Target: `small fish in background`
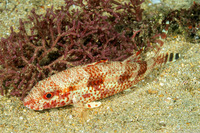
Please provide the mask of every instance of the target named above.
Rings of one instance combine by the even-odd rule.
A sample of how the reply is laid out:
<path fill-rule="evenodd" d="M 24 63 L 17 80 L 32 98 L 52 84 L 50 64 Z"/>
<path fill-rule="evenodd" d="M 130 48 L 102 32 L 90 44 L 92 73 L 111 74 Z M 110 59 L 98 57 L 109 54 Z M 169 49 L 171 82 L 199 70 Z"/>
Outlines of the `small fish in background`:
<path fill-rule="evenodd" d="M 99 107 L 101 104 L 101 102 L 94 102 L 96 101 L 113 95 L 128 89 L 136 84 L 141 80 L 145 78 L 153 69 L 169 62 L 173 62 L 181 56 L 178 53 L 174 54 L 173 53 L 169 54 L 160 54 L 160 51 L 163 44 L 158 42 L 159 46 L 156 48 L 155 55 L 147 60 L 141 60 L 140 54 L 142 50 L 138 51 L 136 54 L 121 62 L 119 61 L 112 61 L 104 60 L 81 66 L 73 67 L 53 75 L 37 83 L 32 89 L 29 94 L 25 97 L 23 102 L 25 106 L 31 109 L 36 110 L 41 110 L 53 108 L 60 107 L 68 105 L 73 105 L 84 104 L 85 108 L 90 108 Z M 161 34 L 160 39 L 166 38 L 166 34 Z"/>

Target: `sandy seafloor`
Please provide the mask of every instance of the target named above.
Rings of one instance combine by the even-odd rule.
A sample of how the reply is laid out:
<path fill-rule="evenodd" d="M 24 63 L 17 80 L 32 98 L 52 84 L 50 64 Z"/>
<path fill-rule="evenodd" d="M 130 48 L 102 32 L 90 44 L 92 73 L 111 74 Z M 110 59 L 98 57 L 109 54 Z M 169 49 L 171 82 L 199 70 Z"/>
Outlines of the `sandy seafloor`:
<path fill-rule="evenodd" d="M 10 97 L 0 96 L 0 132 L 10 133 L 27 132 L 44 132 L 49 133 L 66 132 L 71 133 L 75 132 L 80 133 L 120 133 L 125 132 L 129 133 L 134 132 L 160 132 L 169 133 L 173 132 L 182 133 L 196 133 L 200 132 L 200 44 L 196 43 L 187 43 L 183 37 L 178 36 L 176 37 L 168 37 L 162 50 L 164 52 L 177 52 L 181 54 L 181 58 L 175 62 L 168 64 L 164 67 L 155 69 L 152 73 L 138 84 L 134 89 L 120 93 L 105 99 L 101 100 L 102 104 L 99 108 L 89 109 L 82 109 L 71 106 L 55 109 L 51 109 L 47 111 L 37 112 L 24 107 L 22 101 L 16 97 Z M 3 21 L 3 16 L 5 12 L 1 12 L 1 36 L 8 29 L 5 29 L 6 25 L 13 25 L 15 22 L 12 17 L 8 20 Z M 18 1 L 18 5 L 22 4 L 21 6 L 24 8 L 23 4 Z M 17 13 L 22 12 L 19 8 Z M 25 10 L 29 12 L 29 8 Z M 14 14 L 10 13 L 10 17 Z M 42 8 L 38 10 L 44 10 Z"/>

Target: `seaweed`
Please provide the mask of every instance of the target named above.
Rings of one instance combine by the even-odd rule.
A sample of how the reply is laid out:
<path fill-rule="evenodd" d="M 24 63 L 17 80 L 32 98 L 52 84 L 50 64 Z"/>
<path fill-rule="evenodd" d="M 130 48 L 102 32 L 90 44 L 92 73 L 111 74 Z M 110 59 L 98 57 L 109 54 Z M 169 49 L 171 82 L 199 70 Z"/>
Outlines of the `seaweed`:
<path fill-rule="evenodd" d="M 14 32 L 13 27 L 10 28 L 12 33 L 6 38 L 1 38 L 0 45 L 0 91 L 2 95 L 7 94 L 20 97 L 22 100 L 37 82 L 65 69 L 75 66 L 102 60 L 122 61 L 132 55 L 134 50 L 136 51 L 144 47 L 153 47 L 149 44 L 159 41 L 155 38 L 160 35 L 157 24 L 154 24 L 143 19 L 143 9 L 140 7 L 144 0 L 131 0 L 127 4 L 126 2 L 122 3 L 112 0 L 76 0 L 78 1 L 70 0 L 65 0 L 65 5 L 56 10 L 52 7 L 47 9 L 45 14 L 38 15 L 34 8 L 26 21 L 20 20 L 19 32 Z M 31 28 L 26 28 L 28 24 Z"/>

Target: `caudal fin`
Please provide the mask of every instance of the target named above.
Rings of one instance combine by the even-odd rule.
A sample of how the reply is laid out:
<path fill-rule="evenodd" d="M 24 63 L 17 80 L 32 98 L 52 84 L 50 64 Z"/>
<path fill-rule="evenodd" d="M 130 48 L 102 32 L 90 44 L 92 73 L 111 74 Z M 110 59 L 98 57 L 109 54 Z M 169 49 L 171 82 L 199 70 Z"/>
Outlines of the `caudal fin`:
<path fill-rule="evenodd" d="M 165 63 L 172 62 L 173 62 L 180 58 L 180 54 L 178 53 L 170 53 L 169 56 L 167 52 L 166 56 L 167 60 L 166 58 L 167 62 Z"/>
<path fill-rule="evenodd" d="M 165 53 L 167 54 L 162 54 L 157 57 L 156 62 L 157 65 L 163 65 L 170 62 L 173 62 L 180 58 L 180 54 L 178 53 L 169 53 L 171 54 Z"/>

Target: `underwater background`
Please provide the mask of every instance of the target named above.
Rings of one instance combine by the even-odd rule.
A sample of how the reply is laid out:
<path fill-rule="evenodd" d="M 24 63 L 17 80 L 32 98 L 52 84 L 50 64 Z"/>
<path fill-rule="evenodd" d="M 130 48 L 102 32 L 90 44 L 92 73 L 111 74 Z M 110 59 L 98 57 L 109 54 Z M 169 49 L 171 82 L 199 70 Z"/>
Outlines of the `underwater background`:
<path fill-rule="evenodd" d="M 20 96 L 16 92 L 14 96 L 9 95 L 13 88 L 6 88 L 7 93 L 0 95 L 0 131 L 3 132 L 70 132 L 95 132 L 99 133 L 104 132 L 173 132 L 191 132 L 193 133 L 200 132 L 200 84 L 200 65 L 199 24 L 200 17 L 192 21 L 194 23 L 189 23 L 186 25 L 182 25 L 177 28 L 177 23 L 172 23 L 173 27 L 169 31 L 170 33 L 164 43 L 162 48 L 162 52 L 172 52 L 181 54 L 181 58 L 175 62 L 168 64 L 162 68 L 157 68 L 143 80 L 139 82 L 133 90 L 123 92 L 105 99 L 100 100 L 103 104 L 98 108 L 90 109 L 76 108 L 72 106 L 67 106 L 62 108 L 52 109 L 41 112 L 34 111 L 24 107 Z M 7 38 L 10 34 L 10 26 L 13 26 L 13 31 L 19 32 L 18 26 L 20 26 L 19 19 L 26 20 L 34 6 L 36 13 L 45 14 L 47 8 L 49 8 L 53 5 L 55 9 L 58 9 L 65 4 L 65 0 L 6 0 L 0 3 L 0 37 Z M 195 2 L 191 0 L 154 0 L 150 1 L 147 0 L 142 4 L 145 14 L 149 14 L 155 16 L 155 21 L 159 21 L 160 18 L 164 18 L 165 13 L 176 10 L 189 9 Z M 151 51 L 149 51 L 145 54 L 151 55 Z M 2 64 L 0 64 L 0 70 L 3 70 Z M 123 2 L 125 1 L 119 0 L 117 2 Z"/>

